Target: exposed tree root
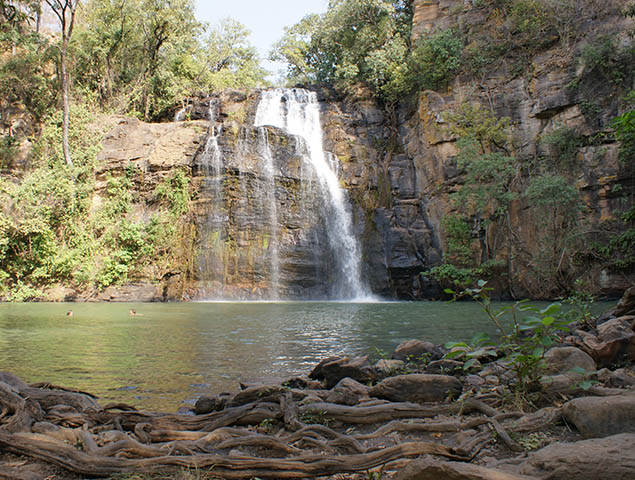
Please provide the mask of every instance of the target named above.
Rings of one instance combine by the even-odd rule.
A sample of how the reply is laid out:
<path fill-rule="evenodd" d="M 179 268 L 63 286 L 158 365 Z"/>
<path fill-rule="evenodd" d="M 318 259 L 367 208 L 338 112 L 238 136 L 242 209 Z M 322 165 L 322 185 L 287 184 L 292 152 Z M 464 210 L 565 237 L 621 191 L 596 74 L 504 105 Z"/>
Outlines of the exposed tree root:
<path fill-rule="evenodd" d="M 527 432 L 543 429 L 559 419 L 560 409 L 545 409 L 530 415 L 502 413 L 478 399 L 448 404 L 423 405 L 407 403 L 376 402 L 350 406 L 321 402 L 304 405 L 296 403 L 291 392 L 278 397 L 279 403 L 263 401 L 232 407 L 206 415 L 192 416 L 140 412 L 127 405 L 116 404 L 101 408 L 90 395 L 68 390 L 51 390 L 52 386 L 45 384 L 39 389 L 12 380 L 11 386 L 0 379 L 0 449 L 47 462 L 82 475 L 97 477 L 129 472 L 149 473 L 189 467 L 199 469 L 227 479 L 266 478 L 302 478 L 363 471 L 387 464 L 398 465 L 406 459 L 426 454 L 467 462 L 493 439 L 492 429 L 513 452 L 520 449 L 507 432 Z M 424 441 L 430 435 L 441 436 L 441 432 L 465 434 L 460 444 L 449 445 L 439 442 Z M 359 434 L 352 426 L 378 426 L 374 431 Z M 471 411 L 486 415 L 466 417 Z"/>

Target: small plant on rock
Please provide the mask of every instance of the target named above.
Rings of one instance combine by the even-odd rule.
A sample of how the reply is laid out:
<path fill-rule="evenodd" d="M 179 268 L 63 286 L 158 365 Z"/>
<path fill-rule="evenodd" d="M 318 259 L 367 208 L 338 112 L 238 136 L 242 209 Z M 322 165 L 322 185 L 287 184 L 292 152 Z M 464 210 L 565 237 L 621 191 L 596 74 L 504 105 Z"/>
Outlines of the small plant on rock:
<path fill-rule="evenodd" d="M 479 304 L 501 333 L 501 337 L 498 342 L 498 351 L 502 355 L 501 364 L 515 376 L 510 388 L 516 394 L 525 395 L 541 390 L 540 382 L 544 371 L 544 357 L 548 348 L 559 342 L 568 329 L 569 318 L 561 316 L 561 303 L 553 303 L 542 309 L 522 301 L 496 310 L 492 305 L 489 293 L 492 289 L 487 287 L 487 282 L 479 280 L 476 288 L 468 288 L 458 293 L 448 289 L 446 293 L 452 294 L 454 298 L 469 297 Z M 481 337 L 472 347 L 464 346 L 472 349 L 465 355 L 471 360 L 485 353 L 485 337 Z"/>

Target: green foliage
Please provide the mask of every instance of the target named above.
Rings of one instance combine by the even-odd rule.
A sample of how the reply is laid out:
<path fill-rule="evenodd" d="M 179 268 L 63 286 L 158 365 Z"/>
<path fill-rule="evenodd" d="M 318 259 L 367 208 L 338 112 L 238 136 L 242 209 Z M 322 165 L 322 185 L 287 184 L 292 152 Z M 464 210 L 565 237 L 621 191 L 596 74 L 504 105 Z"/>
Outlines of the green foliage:
<path fill-rule="evenodd" d="M 184 98 L 200 91 L 214 91 L 224 88 L 254 87 L 263 84 L 266 72 L 259 66 L 257 52 L 247 41 L 249 32 L 242 24 L 230 19 L 225 19 L 205 37 L 204 32 L 206 27 L 195 19 L 193 0 L 132 0 L 123 2 L 111 0 L 91 0 L 86 3 L 73 40 L 73 54 L 76 59 L 75 77 L 81 90 L 96 93 L 101 106 L 118 112 L 129 113 L 142 118 L 155 119 L 165 116 L 168 110 Z"/>
<path fill-rule="evenodd" d="M 439 90 L 447 86 L 449 82 L 457 72 L 461 64 L 461 57 L 463 49 L 463 43 L 458 33 L 450 28 L 430 35 L 424 35 L 417 40 L 409 59 L 410 75 L 415 86 L 421 89 Z"/>
<path fill-rule="evenodd" d="M 470 247 L 472 242 L 472 230 L 467 219 L 457 214 L 452 214 L 444 217 L 443 222 L 444 231 L 447 242 L 446 256 L 451 260 L 453 264 L 464 265 L 469 265 L 472 261 L 472 252 Z"/>
<path fill-rule="evenodd" d="M 572 169 L 577 163 L 577 157 L 580 149 L 583 145 L 583 137 L 573 128 L 561 126 L 549 134 L 543 136 L 542 140 L 549 146 L 552 151 L 552 155 L 555 160 L 557 166 L 567 169 Z"/>
<path fill-rule="evenodd" d="M 48 114 L 55 105 L 56 99 L 56 84 L 52 74 L 54 71 L 55 51 L 49 46 L 44 38 L 28 30 L 17 32 L 11 36 L 10 48 L 16 51 L 15 55 L 9 54 L 0 56 L 0 89 L 3 93 L 0 99 L 0 108 L 16 110 L 23 109 L 33 121 L 39 122 Z M 0 48 L 7 47 L 2 40 L 0 32 Z"/>
<path fill-rule="evenodd" d="M 158 198 L 167 204 L 170 214 L 174 217 L 179 217 L 187 212 L 189 208 L 190 195 L 188 190 L 189 180 L 184 171 L 180 170 L 176 170 L 171 176 L 165 179 L 156 187 L 155 192 Z"/>
<path fill-rule="evenodd" d="M 626 168 L 635 169 L 635 90 L 632 90 L 624 96 L 625 109 L 626 111 L 614 119 L 613 124 L 617 139 L 620 143 L 620 159 L 622 163 Z"/>
<path fill-rule="evenodd" d="M 311 39 L 312 35 L 316 32 L 319 27 L 321 20 L 321 16 L 316 14 L 312 14 L 306 16 L 298 23 L 290 27 L 285 27 L 283 36 L 274 46 L 269 56 L 270 60 L 283 62 L 287 62 L 287 76 L 288 82 L 292 85 L 296 84 L 309 83 L 315 80 L 316 72 L 313 71 L 311 64 L 313 63 L 309 56 Z"/>
<path fill-rule="evenodd" d="M 570 319 L 561 315 L 561 303 L 553 303 L 543 309 L 530 305 L 524 300 L 496 310 L 492 305 L 489 293 L 492 289 L 487 286 L 487 282 L 480 280 L 475 288 L 469 288 L 457 293 L 449 289 L 445 291 L 454 296 L 455 300 L 462 297 L 468 297 L 479 304 L 483 310 L 501 333 L 501 337 L 495 345 L 503 357 L 500 363 L 507 366 L 515 375 L 515 382 L 510 386 L 516 394 L 525 395 L 540 390 L 540 381 L 544 372 L 544 356 L 548 348 L 558 343 L 569 330 L 568 324 Z M 479 335 L 472 346 L 463 344 L 467 351 L 468 358 L 475 358 L 493 354 L 486 347 L 492 345 L 487 336 Z M 505 322 L 512 322 L 509 326 Z"/>
<path fill-rule="evenodd" d="M 306 17 L 297 25 L 286 30 L 283 38 L 276 46 L 271 58 L 284 59 L 290 63 L 289 76 L 296 80 L 311 82 L 326 82 L 347 90 L 359 85 L 369 87 L 380 100 L 390 103 L 395 101 L 411 88 L 407 80 L 407 60 L 409 52 L 409 41 L 413 6 L 409 2 L 390 0 L 335 0 L 330 3 L 328 11 L 320 17 L 314 16 Z"/>
<path fill-rule="evenodd" d="M 203 83 L 214 91 L 229 88 L 248 88 L 263 85 L 267 73 L 259 64 L 259 58 L 256 48 L 248 44 L 249 30 L 237 21 L 229 18 L 221 21 L 220 26 L 216 29 L 212 30 L 205 42 L 203 52 L 206 68 Z"/>
<path fill-rule="evenodd" d="M 4 168 L 10 165 L 17 152 L 17 141 L 16 137 L 12 136 L 2 136 L 0 139 L 0 169 Z"/>
<path fill-rule="evenodd" d="M 632 66 L 635 61 L 635 48 L 628 46 L 621 49 L 618 45 L 618 38 L 614 35 L 604 35 L 596 38 L 591 42 L 586 44 L 581 51 L 581 58 L 584 65 L 586 75 L 597 75 L 617 85 L 623 84 L 632 78 L 632 74 L 633 70 Z"/>

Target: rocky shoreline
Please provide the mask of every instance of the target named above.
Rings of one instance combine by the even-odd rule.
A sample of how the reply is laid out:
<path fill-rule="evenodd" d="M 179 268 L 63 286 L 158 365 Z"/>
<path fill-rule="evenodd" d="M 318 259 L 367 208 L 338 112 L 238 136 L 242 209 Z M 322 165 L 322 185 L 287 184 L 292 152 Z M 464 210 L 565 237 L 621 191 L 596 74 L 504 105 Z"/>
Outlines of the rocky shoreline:
<path fill-rule="evenodd" d="M 466 352 L 418 340 L 405 341 L 387 358 L 371 364 L 368 358 L 329 357 L 320 362 L 307 377 L 294 378 L 278 384 L 241 384 L 241 392 L 200 397 L 192 415 L 141 412 L 124 404 L 99 405 L 92 395 L 46 384 L 28 385 L 9 373 L 0 373 L 0 462 L 0 478 L 27 480 L 49 478 L 75 479 L 134 474 L 151 475 L 137 478 L 389 478 L 397 480 L 460 479 L 631 479 L 635 468 L 635 287 L 628 290 L 614 311 L 576 326 L 544 355 L 540 383 L 533 392 L 513 395 L 515 380 L 507 360 L 499 355 L 497 346 L 488 347 L 468 359 Z"/>

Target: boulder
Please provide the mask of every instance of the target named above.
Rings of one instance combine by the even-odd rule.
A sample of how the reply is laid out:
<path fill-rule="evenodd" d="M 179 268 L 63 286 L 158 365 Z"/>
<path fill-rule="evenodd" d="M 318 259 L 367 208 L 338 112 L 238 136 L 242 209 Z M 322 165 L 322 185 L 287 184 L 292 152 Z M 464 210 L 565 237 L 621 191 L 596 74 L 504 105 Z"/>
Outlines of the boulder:
<path fill-rule="evenodd" d="M 563 416 L 570 424 L 574 425 L 583 436 L 587 438 L 604 437 L 621 433 L 635 433 L 635 392 L 624 395 L 605 397 L 585 397 L 572 400 L 566 403 L 563 408 Z"/>
<path fill-rule="evenodd" d="M 369 387 L 366 386 L 350 378 L 344 378 L 337 383 L 337 384 L 331 391 L 329 395 L 326 399 L 327 402 L 353 406 L 369 398 Z"/>
<path fill-rule="evenodd" d="M 392 480 L 504 480 L 530 480 L 536 478 L 527 476 L 510 473 L 505 472 L 467 463 L 440 461 L 428 456 L 411 462 L 396 475 Z"/>
<path fill-rule="evenodd" d="M 610 365 L 623 356 L 632 361 L 635 360 L 635 333 L 632 328 L 632 324 L 631 317 L 621 317 L 609 320 L 597 326 L 597 336 L 589 333 L 578 330 L 576 333 L 580 338 L 577 342 L 577 346 L 589 354 L 596 362 L 598 366 L 602 367 Z"/>
<path fill-rule="evenodd" d="M 283 387 L 275 385 L 260 385 L 262 386 L 251 387 L 237 393 L 228 404 L 229 407 L 234 407 L 256 402 L 269 402 L 278 403 L 280 399 L 288 390 Z"/>
<path fill-rule="evenodd" d="M 211 412 L 223 410 L 226 406 L 229 394 L 222 395 L 205 396 L 201 396 L 196 402 L 194 407 L 194 411 L 196 415 L 201 415 L 211 413 Z"/>
<path fill-rule="evenodd" d="M 432 343 L 416 340 L 410 340 L 400 343 L 392 355 L 392 359 L 407 361 L 433 360 L 437 360 L 441 358 L 444 353 L 442 348 Z"/>
<path fill-rule="evenodd" d="M 626 388 L 635 386 L 635 368 L 632 367 L 628 368 L 623 368 L 612 371 L 607 369 L 603 369 L 597 372 L 598 380 L 607 387 L 612 388 Z"/>
<path fill-rule="evenodd" d="M 634 286 L 626 290 L 624 294 L 618 303 L 614 311 L 615 316 L 618 317 L 628 315 L 635 315 L 635 286 Z"/>
<path fill-rule="evenodd" d="M 635 361 L 635 333 L 632 328 L 632 317 L 624 316 L 606 322 L 597 326 L 598 336 L 603 345 L 606 345 L 612 356 L 611 363 L 624 355 L 629 361 Z"/>
<path fill-rule="evenodd" d="M 0 381 L 10 386 L 19 392 L 20 391 L 29 388 L 29 385 L 13 374 L 8 372 L 0 372 Z"/>
<path fill-rule="evenodd" d="M 392 360 L 382 359 L 377 362 L 373 367 L 379 378 L 384 378 L 393 375 L 397 372 L 401 371 L 406 365 L 404 361 L 398 360 Z"/>
<path fill-rule="evenodd" d="M 324 375 L 322 370 L 325 365 L 332 362 L 337 361 L 342 359 L 344 357 L 336 356 L 331 356 L 324 359 L 319 362 L 313 369 L 309 375 L 309 378 L 315 380 L 324 380 Z"/>
<path fill-rule="evenodd" d="M 319 379 L 321 376 L 326 382 L 327 388 L 332 388 L 342 379 L 348 377 L 363 383 L 367 383 L 372 381 L 378 377 L 369 362 L 367 356 L 353 358 L 345 357 L 338 358 L 327 363 L 321 362 L 316 369 L 320 366 L 319 371 L 314 377 L 315 368 L 309 377 Z"/>
<path fill-rule="evenodd" d="M 385 399 L 396 402 L 440 402 L 445 400 L 450 396 L 455 399 L 462 393 L 462 384 L 457 378 L 445 375 L 415 374 L 410 374 L 386 378 L 369 390 L 370 396 Z"/>
<path fill-rule="evenodd" d="M 312 380 L 306 377 L 295 377 L 282 382 L 282 385 L 289 388 L 300 389 L 319 389 L 324 388 L 320 382 Z"/>
<path fill-rule="evenodd" d="M 431 362 L 426 369 L 426 373 L 433 374 L 455 374 L 463 372 L 463 362 L 447 359 L 442 359 Z"/>
<path fill-rule="evenodd" d="M 571 443 L 555 443 L 529 455 L 529 458 L 520 465 L 520 473 L 545 479 L 552 480 L 632 480 L 635 469 L 635 434 L 621 434 L 599 439 L 588 440 Z"/>
<path fill-rule="evenodd" d="M 575 347 L 555 347 L 546 352 L 544 359 L 545 367 L 545 373 L 550 374 L 570 374 L 572 369 L 576 368 L 580 368 L 588 372 L 594 372 L 596 368 L 595 362 L 591 356 L 583 351 Z"/>

